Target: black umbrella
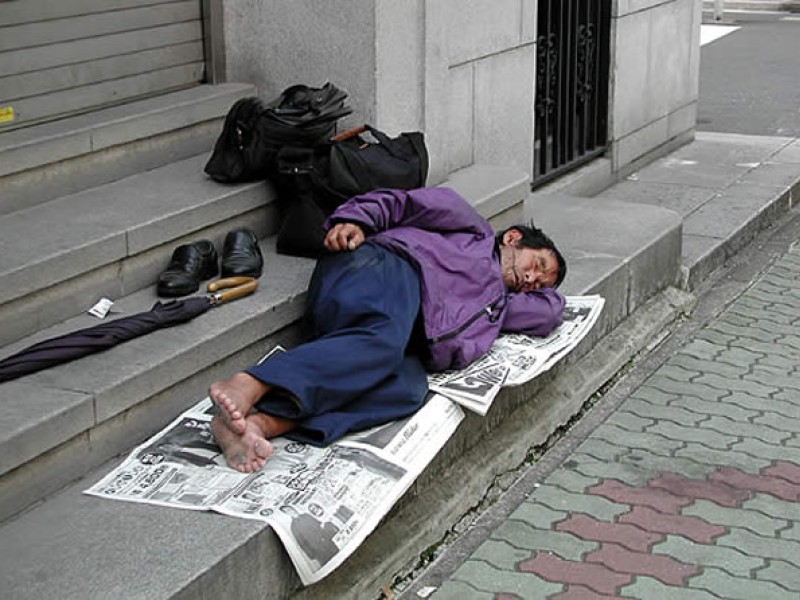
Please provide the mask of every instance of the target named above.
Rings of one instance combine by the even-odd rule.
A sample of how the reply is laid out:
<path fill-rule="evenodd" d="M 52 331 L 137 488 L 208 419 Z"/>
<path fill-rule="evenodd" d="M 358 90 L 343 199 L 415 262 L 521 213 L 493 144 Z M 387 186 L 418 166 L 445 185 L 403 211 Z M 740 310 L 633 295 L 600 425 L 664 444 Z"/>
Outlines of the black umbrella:
<path fill-rule="evenodd" d="M 249 277 L 226 278 L 209 284 L 208 289 L 213 294 L 166 302 L 157 302 L 151 310 L 73 332 L 34 344 L 0 362 L 0 383 L 101 351 L 158 329 L 169 327 L 189 321 L 216 305 L 252 293 L 257 288 L 257 280 Z M 224 292 L 217 290 L 233 287 Z"/>

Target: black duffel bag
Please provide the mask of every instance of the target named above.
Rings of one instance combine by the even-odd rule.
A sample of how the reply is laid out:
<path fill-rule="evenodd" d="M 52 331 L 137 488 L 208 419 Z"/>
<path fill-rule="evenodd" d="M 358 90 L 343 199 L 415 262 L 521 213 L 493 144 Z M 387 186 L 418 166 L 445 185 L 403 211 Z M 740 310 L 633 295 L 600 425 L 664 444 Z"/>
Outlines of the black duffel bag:
<path fill-rule="evenodd" d="M 211 156 L 205 167 L 205 172 L 217 181 L 227 183 L 243 182 L 275 177 L 277 170 L 276 155 L 283 146 L 311 147 L 326 143 L 335 131 L 337 120 L 353 111 L 345 103 L 346 93 L 331 83 L 327 83 L 318 89 L 300 84 L 288 87 L 276 98 L 266 104 L 256 97 L 250 97 L 239 100 L 229 110 L 220 136 L 217 140 Z"/>
<path fill-rule="evenodd" d="M 328 143 L 309 148 L 286 146 L 277 155 L 278 174 L 276 182 L 283 210 L 283 221 L 276 240 L 278 253 L 316 258 L 323 250 L 323 222 L 341 203 L 354 196 L 380 188 L 413 189 L 425 186 L 429 167 L 428 153 L 422 132 L 406 132 L 393 139 L 367 124 L 344 132 L 330 139 Z"/>

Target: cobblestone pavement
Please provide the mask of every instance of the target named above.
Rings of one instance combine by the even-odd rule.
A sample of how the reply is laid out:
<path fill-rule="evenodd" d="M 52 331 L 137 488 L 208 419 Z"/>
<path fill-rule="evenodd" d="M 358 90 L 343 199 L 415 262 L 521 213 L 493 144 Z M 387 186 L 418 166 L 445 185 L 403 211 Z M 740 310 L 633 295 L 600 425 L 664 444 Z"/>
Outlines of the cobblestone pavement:
<path fill-rule="evenodd" d="M 796 244 L 739 297 L 660 366 L 533 491 L 432 595 L 435 600 L 454 598 L 508 600 L 520 598 L 581 599 L 585 598 L 776 599 L 800 598 L 800 244 Z"/>

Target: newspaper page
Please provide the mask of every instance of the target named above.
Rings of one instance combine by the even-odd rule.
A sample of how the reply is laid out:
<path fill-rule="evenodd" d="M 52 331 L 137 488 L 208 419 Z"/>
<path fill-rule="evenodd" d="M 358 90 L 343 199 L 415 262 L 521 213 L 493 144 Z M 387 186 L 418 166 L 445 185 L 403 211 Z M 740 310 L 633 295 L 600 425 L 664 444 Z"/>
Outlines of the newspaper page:
<path fill-rule="evenodd" d="M 101 497 L 195 510 L 211 510 L 231 516 L 260 520 L 270 525 L 281 539 L 303 583 L 309 585 L 328 575 L 353 553 L 413 482 L 451 436 L 464 416 L 460 407 L 441 395 L 431 394 L 423 407 L 411 417 L 348 436 L 326 448 L 319 448 L 281 438 L 273 439 L 274 452 L 261 470 L 250 474 L 240 473 L 228 467 L 211 433 L 210 424 L 213 414 L 213 404 L 208 397 L 181 415 L 160 432 L 132 451 L 124 462 L 84 493 Z"/>
<path fill-rule="evenodd" d="M 592 329 L 604 306 L 604 299 L 596 295 L 586 296 L 567 296 L 563 315 L 563 323 L 545 338 L 537 338 L 521 334 L 503 334 L 494 343 L 486 355 L 465 369 L 429 375 L 430 389 L 451 399 L 464 407 L 481 415 L 486 415 L 501 387 L 521 385 L 548 370 L 575 347 Z"/>

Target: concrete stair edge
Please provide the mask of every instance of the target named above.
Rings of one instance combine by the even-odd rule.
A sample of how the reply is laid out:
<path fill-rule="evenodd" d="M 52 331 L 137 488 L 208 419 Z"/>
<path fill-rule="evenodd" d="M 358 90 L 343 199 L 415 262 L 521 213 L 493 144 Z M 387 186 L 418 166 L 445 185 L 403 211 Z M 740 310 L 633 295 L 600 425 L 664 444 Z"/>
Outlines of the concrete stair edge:
<path fill-rule="evenodd" d="M 43 522 L 57 524 L 60 530 L 50 537 L 37 535 L 42 554 L 38 560 L 59 560 L 60 555 L 73 552 L 56 540 L 66 540 L 81 549 L 81 562 L 68 569 L 69 555 L 58 572 L 66 579 L 40 582 L 36 592 L 43 593 L 53 584 L 68 596 L 95 597 L 114 582 L 128 580 L 155 556 L 185 556 L 192 556 L 191 561 L 177 561 L 173 568 L 157 573 L 160 579 L 152 585 L 157 597 L 199 597 L 230 578 L 230 565 L 258 559 L 260 567 L 247 576 L 237 569 L 236 577 L 246 578 L 252 585 L 244 586 L 243 597 L 283 598 L 300 585 L 272 532 L 259 525 L 212 515 L 192 513 L 108 502 L 79 495 L 92 480 L 105 474 L 112 465 L 105 465 L 87 480 L 80 482 L 0 528 L 0 535 L 18 537 L 25 527 L 39 528 Z M 630 315 L 633 309 L 645 306 L 646 295 L 655 296 L 661 290 L 652 290 L 654 279 L 646 274 L 651 268 L 650 257 L 660 254 L 670 256 L 676 272 L 680 258 L 680 226 L 675 226 L 675 215 L 666 210 L 647 207 L 638 216 L 652 219 L 661 232 L 642 241 L 627 255 L 604 257 L 600 251 L 582 268 L 576 267 L 565 286 L 565 294 L 608 292 L 624 280 L 624 294 L 610 294 L 602 320 L 576 351 L 566 360 L 570 363 L 579 360 Z M 485 441 L 500 424 L 513 419 L 513 410 L 528 406 L 540 387 L 567 375 L 570 370 L 559 368 L 526 386 L 504 391 L 487 419 L 469 418 L 429 468 L 396 507 L 414 512 L 415 499 L 421 491 L 437 487 L 438 474 L 453 469 L 459 458 Z M 394 509 L 385 523 L 367 541 L 364 547 L 329 578 L 296 594 L 300 597 L 358 596 L 358 591 L 375 593 L 373 585 L 381 568 L 375 562 L 374 544 L 389 543 L 384 531 L 393 531 Z M 102 547 L 128 534 L 127 544 L 137 549 L 131 559 L 120 562 L 114 574 L 98 574 L 91 579 L 81 578 L 76 572 L 78 565 L 106 555 Z M 557 213 L 561 211 L 557 201 L 546 203 L 539 198 L 536 218 L 554 239 L 564 239 L 560 246 L 571 261 L 573 251 L 584 252 L 592 247 L 585 234 L 581 246 L 573 247 L 561 227 L 573 227 L 569 220 L 559 220 Z M 35 570 L 37 551 L 32 542 L 0 562 L 15 591 L 27 588 Z M 229 540 L 240 534 L 242 542 L 200 550 L 195 540 L 186 546 L 186 529 Z M 418 538 L 406 545 L 395 538 L 391 543 L 396 545 L 390 567 L 407 561 L 421 551 Z M 52 516 L 77 513 L 93 514 L 99 524 L 86 530 L 86 516 L 71 522 Z M 638 350 L 635 343 L 619 345 L 618 351 L 628 359 Z M 453 521 L 440 520 L 436 525 L 447 528 Z M 171 529 L 174 534 L 147 535 Z M 363 582 L 354 587 L 353 577 L 360 577 Z M 451 511 L 447 516 L 450 520 L 458 516 Z M 145 597 L 132 592 L 129 597 Z M 480 478 L 490 476 L 482 471 Z"/>
<path fill-rule="evenodd" d="M 203 154 L 188 159 L 0 217 L 0 237 L 5 251 L 0 261 L 0 274 L 8 283 L 0 292 L 0 322 L 6 323 L 0 344 L 6 344 L 86 310 L 103 295 L 114 299 L 152 284 L 178 244 L 205 236 L 223 237 L 220 227 L 245 225 L 255 229 L 262 238 L 277 227 L 277 212 L 274 189 L 264 181 L 231 186 L 214 183 L 202 173 Z M 43 233 L 41 223 L 60 225 Z"/>
<path fill-rule="evenodd" d="M 245 84 L 222 84 L 216 86 L 204 85 L 129 104 L 34 127 L 0 134 L 0 214 L 12 212 L 62 196 L 107 183 L 195 155 L 201 150 L 211 148 L 222 129 L 223 118 L 232 104 L 238 99 L 255 93 L 253 86 Z"/>

